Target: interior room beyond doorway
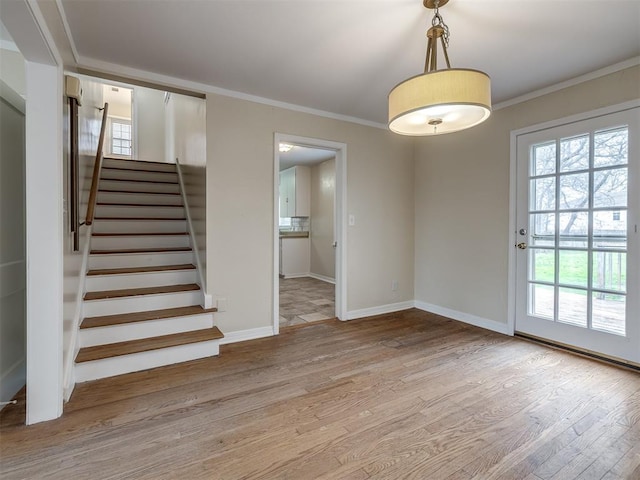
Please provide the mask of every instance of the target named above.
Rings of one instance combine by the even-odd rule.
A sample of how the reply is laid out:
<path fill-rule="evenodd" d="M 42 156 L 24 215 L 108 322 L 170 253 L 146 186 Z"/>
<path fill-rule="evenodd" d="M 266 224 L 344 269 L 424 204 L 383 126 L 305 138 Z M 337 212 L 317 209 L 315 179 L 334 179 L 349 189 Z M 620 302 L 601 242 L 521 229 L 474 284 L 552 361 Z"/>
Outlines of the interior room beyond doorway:
<path fill-rule="evenodd" d="M 280 143 L 279 174 L 279 323 L 281 327 L 328 319 L 335 317 L 336 237 L 335 231 L 336 163 L 336 152 L 332 150 Z"/>

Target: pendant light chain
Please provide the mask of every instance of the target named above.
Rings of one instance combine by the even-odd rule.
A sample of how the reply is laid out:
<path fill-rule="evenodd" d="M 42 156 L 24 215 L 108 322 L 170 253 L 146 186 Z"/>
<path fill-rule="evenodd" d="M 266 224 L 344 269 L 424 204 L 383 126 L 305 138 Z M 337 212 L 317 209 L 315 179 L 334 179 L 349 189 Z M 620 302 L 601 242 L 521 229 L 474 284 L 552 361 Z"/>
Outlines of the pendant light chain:
<path fill-rule="evenodd" d="M 449 27 L 445 24 L 443 19 L 439 12 L 439 2 L 440 1 L 436 0 L 434 7 L 434 16 L 432 20 L 432 27 L 441 27 L 444 31 L 442 38 L 445 47 L 448 48 L 449 46 L 450 32 Z"/>

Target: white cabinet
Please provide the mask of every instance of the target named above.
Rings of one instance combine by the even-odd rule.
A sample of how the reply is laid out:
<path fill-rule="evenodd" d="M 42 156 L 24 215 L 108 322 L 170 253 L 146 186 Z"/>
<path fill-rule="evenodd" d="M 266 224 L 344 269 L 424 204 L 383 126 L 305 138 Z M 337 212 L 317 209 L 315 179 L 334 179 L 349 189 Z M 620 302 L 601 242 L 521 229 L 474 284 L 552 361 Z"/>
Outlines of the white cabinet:
<path fill-rule="evenodd" d="M 310 216 L 310 168 L 305 166 L 295 166 L 280 172 L 280 217 L 284 218 L 291 217 L 306 217 Z"/>
<path fill-rule="evenodd" d="M 289 238 L 284 236 L 281 240 L 281 254 L 280 258 L 281 264 L 281 273 L 285 278 L 308 275 L 310 271 L 310 243 L 308 237 L 299 238 L 297 237 Z"/>

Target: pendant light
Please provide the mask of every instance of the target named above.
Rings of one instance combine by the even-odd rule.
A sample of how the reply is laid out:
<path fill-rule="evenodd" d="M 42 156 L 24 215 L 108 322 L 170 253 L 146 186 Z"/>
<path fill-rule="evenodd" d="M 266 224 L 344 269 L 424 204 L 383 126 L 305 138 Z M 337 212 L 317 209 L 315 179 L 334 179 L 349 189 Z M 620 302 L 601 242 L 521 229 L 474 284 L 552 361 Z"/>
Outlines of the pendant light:
<path fill-rule="evenodd" d="M 424 7 L 435 10 L 432 25 L 427 32 L 428 39 L 424 73 L 405 80 L 392 89 L 389 95 L 389 129 L 398 134 L 414 136 L 424 136 L 456 132 L 479 124 L 488 118 L 491 112 L 491 92 L 489 76 L 481 71 L 468 69 L 451 69 L 448 53 L 449 29 L 439 13 L 439 8 L 445 5 L 450 0 L 423 0 Z M 437 70 L 438 39 L 440 40 L 446 65 L 445 69 Z"/>

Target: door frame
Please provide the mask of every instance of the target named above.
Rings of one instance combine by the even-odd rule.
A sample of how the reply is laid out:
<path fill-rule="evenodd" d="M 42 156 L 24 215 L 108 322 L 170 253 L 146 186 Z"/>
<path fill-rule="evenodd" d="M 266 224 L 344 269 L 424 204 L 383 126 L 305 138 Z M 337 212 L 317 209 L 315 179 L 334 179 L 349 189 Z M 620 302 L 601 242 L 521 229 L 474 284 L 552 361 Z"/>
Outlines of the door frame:
<path fill-rule="evenodd" d="M 640 99 L 633 100 L 593 110 L 588 111 L 554 120 L 533 125 L 519 129 L 510 131 L 510 178 L 509 201 L 508 264 L 507 318 L 508 322 L 507 333 L 512 336 L 515 334 L 516 312 L 516 251 L 517 227 L 516 218 L 517 208 L 517 141 L 519 136 L 536 132 L 597 117 L 616 113 L 635 108 L 640 107 Z"/>
<path fill-rule="evenodd" d="M 336 228 L 335 237 L 337 242 L 335 262 L 335 314 L 341 320 L 347 320 L 347 242 L 347 204 L 347 147 L 345 143 L 275 132 L 273 148 L 274 156 L 274 167 L 273 190 L 274 194 L 273 225 L 273 330 L 274 335 L 279 334 L 279 189 L 279 143 L 285 143 L 314 148 L 336 150 L 335 167 L 335 224 Z"/>

